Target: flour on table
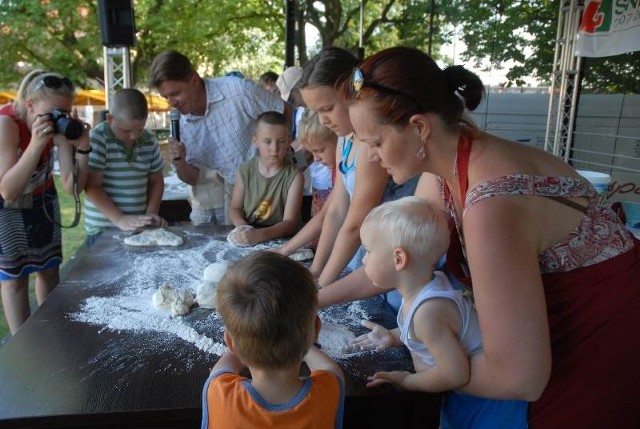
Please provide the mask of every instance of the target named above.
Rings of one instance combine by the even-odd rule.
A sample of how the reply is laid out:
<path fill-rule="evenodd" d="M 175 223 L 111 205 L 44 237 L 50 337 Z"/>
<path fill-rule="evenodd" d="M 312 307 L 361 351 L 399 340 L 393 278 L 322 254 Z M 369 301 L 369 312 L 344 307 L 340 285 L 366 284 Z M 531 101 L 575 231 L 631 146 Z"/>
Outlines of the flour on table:
<path fill-rule="evenodd" d="M 144 229 L 141 233 L 126 237 L 123 242 L 130 246 L 181 246 L 184 242 L 183 238 L 162 228 L 157 228 L 153 229 Z"/>
<path fill-rule="evenodd" d="M 177 289 L 165 284 L 159 287 L 152 297 L 152 305 L 156 308 L 161 310 L 170 311 L 172 317 L 187 314 L 190 308 L 194 303 L 194 298 L 191 291 L 184 289 Z"/>
<path fill-rule="evenodd" d="M 100 363 L 107 367 L 127 363 L 135 372 L 135 355 L 131 354 L 130 346 L 143 355 L 149 352 L 161 354 L 169 350 L 181 359 L 182 365 L 171 370 L 181 373 L 189 370 L 193 364 L 203 357 L 195 351 L 200 351 L 210 355 L 221 356 L 226 350 L 222 337 L 223 329 L 222 320 L 217 312 L 195 307 L 183 317 L 169 317 L 167 310 L 159 310 L 150 304 L 152 295 L 158 291 L 159 285 L 170 285 L 179 290 L 196 291 L 204 278 L 203 270 L 213 263 L 227 264 L 225 261 L 235 261 L 255 251 L 275 249 L 285 244 L 285 240 L 279 239 L 257 244 L 250 247 L 238 247 L 228 243 L 226 232 L 213 235 L 192 231 L 183 231 L 179 233 L 190 242 L 177 252 L 172 248 L 159 248 L 149 252 L 128 251 L 126 256 L 129 260 L 120 270 L 96 271 L 92 282 L 82 286 L 95 290 L 95 294 L 87 299 L 67 315 L 72 321 L 98 326 L 96 336 L 105 330 L 128 333 L 113 339 L 93 364 Z M 349 328 L 355 333 L 360 332 L 360 319 L 371 319 L 359 301 L 347 305 L 337 305 L 322 309 L 319 313 L 325 325 L 320 342 L 325 352 L 347 365 L 352 357 L 372 352 L 348 349 Z M 328 332 L 330 324 L 337 324 Z M 116 237 L 122 241 L 122 234 Z"/>
<path fill-rule="evenodd" d="M 243 243 L 239 241 L 239 234 L 240 232 L 248 230 L 253 229 L 253 226 L 249 225 L 241 225 L 231 230 L 233 231 L 230 231 L 227 237 L 228 242 L 233 245 L 243 247 L 248 246 L 248 244 Z"/>
<path fill-rule="evenodd" d="M 312 250 L 307 248 L 302 248 L 304 249 L 299 249 L 287 256 L 293 260 L 296 261 L 304 261 L 313 259 L 314 255 L 313 251 Z"/>
<path fill-rule="evenodd" d="M 330 356 L 336 358 L 342 357 L 348 352 L 352 351 L 351 342 L 356 336 L 350 331 L 349 327 L 341 324 L 323 322 L 321 328 L 317 342 L 321 347 L 322 350 Z"/>

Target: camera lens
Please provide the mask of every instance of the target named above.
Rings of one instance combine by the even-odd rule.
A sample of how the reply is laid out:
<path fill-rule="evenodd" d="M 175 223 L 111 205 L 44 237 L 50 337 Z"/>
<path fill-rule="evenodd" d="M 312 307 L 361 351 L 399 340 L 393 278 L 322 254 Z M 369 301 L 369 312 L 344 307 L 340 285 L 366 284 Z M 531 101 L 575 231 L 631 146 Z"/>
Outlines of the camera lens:
<path fill-rule="evenodd" d="M 71 140 L 75 140 L 82 136 L 83 130 L 83 125 L 79 122 L 73 119 L 66 117 L 59 117 L 55 123 L 57 132 L 64 135 L 67 139 Z"/>

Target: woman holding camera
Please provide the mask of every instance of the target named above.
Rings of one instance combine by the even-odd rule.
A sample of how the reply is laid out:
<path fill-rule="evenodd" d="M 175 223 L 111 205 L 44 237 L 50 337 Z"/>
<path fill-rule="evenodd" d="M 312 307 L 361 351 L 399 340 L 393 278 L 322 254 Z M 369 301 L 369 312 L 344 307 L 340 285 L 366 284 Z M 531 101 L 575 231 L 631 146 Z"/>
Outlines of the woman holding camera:
<path fill-rule="evenodd" d="M 32 72 L 23 79 L 14 103 L 0 107 L 0 287 L 5 316 L 12 334 L 16 332 L 19 327 L 30 315 L 28 292 L 29 273 L 36 272 L 36 299 L 40 305 L 59 281 L 59 266 L 62 260 L 60 213 L 59 203 L 53 179 L 54 145 L 57 149 L 61 181 L 65 191 L 76 196 L 84 187 L 88 174 L 89 126 L 78 121 L 76 112 L 69 116 L 75 96 L 74 86 L 69 79 L 58 74 L 38 70 Z"/>

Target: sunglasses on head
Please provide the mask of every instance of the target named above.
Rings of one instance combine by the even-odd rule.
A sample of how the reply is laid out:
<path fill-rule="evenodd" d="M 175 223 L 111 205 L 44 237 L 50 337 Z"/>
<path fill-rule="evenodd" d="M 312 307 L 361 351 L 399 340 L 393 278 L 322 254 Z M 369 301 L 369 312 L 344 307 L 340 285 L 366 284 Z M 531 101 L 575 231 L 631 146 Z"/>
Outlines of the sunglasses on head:
<path fill-rule="evenodd" d="M 365 79 L 362 71 L 357 67 L 355 67 L 352 74 L 351 81 L 350 90 L 352 98 L 357 98 L 364 87 L 369 87 L 380 92 L 383 92 L 390 95 L 399 95 L 409 99 L 415 103 L 420 109 L 422 111 L 424 110 L 419 102 L 412 96 L 403 92 L 375 82 L 374 81 Z"/>
<path fill-rule="evenodd" d="M 33 93 L 44 87 L 51 89 L 58 89 L 64 86 L 65 87 L 72 91 L 74 90 L 74 86 L 70 79 L 63 77 L 62 78 L 54 75 L 49 74 L 43 77 L 33 88 Z"/>

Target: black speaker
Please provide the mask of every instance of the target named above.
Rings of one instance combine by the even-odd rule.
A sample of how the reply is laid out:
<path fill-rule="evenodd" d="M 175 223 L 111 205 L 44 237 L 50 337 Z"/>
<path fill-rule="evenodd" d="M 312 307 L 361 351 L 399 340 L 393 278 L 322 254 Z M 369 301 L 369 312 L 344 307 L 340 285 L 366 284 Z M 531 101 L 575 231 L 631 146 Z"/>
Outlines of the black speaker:
<path fill-rule="evenodd" d="M 102 44 L 107 47 L 130 46 L 134 46 L 135 33 L 134 14 L 133 9 L 132 0 L 98 0 L 98 12 L 100 27 Z"/>
<path fill-rule="evenodd" d="M 286 0 L 285 7 L 286 22 L 285 31 L 285 68 L 294 65 L 294 54 L 296 34 L 296 22 L 297 0 Z"/>

